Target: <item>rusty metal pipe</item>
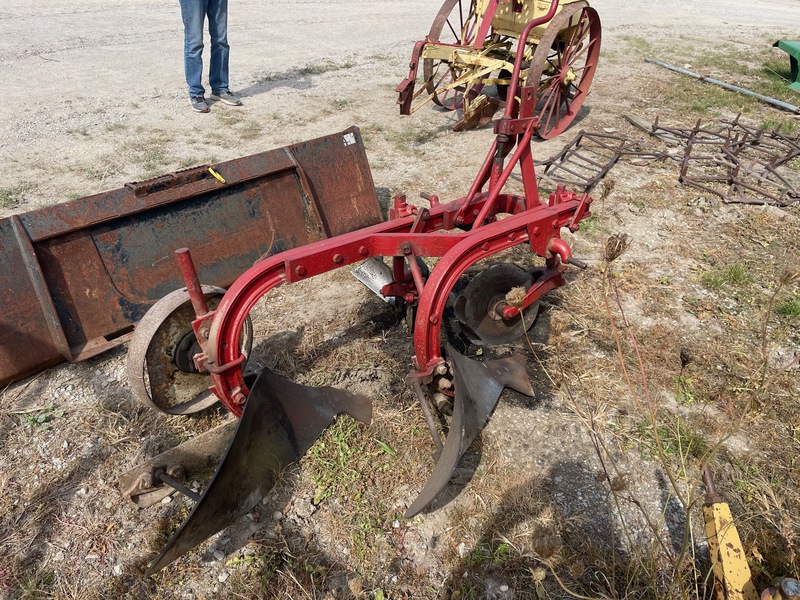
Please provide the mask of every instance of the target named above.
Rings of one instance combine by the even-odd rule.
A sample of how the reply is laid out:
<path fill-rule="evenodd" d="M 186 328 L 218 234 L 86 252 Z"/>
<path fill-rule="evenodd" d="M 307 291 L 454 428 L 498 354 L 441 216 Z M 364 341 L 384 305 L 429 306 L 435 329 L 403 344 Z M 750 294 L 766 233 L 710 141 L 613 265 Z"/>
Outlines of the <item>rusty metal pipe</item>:
<path fill-rule="evenodd" d="M 734 91 L 757 99 L 782 109 L 792 112 L 796 114 L 800 114 L 800 107 L 764 95 L 711 78 L 699 74 L 670 64 L 654 60 L 649 58 L 644 58 L 645 62 L 651 63 L 666 69 L 695 78 L 696 79 L 716 85 L 730 91 Z"/>
<path fill-rule="evenodd" d="M 195 492 L 170 475 L 163 469 L 157 469 L 154 474 L 154 477 L 158 479 L 165 484 L 171 487 L 180 493 L 190 498 L 196 502 L 199 502 L 201 495 Z"/>

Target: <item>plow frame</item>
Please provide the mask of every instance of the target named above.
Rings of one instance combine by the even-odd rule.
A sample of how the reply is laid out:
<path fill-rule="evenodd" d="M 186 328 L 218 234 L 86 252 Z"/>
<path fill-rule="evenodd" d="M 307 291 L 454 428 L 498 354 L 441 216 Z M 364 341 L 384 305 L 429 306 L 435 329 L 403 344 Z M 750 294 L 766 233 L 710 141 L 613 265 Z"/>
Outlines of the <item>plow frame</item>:
<path fill-rule="evenodd" d="M 562 273 L 572 259 L 570 247 L 560 236 L 562 226 L 576 232 L 581 219 L 589 214 L 592 197 L 568 191 L 561 186 L 544 202 L 540 200 L 530 143 L 537 121 L 532 115 L 533 91 L 526 88 L 521 104 L 508 102 L 504 116 L 496 122 L 496 137 L 466 197 L 441 205 L 437 196 L 429 195 L 430 209 L 410 206 L 403 195 L 396 196 L 388 221 L 273 255 L 244 272 L 230 287 L 214 311 L 208 311 L 187 251 L 180 266 L 197 315 L 191 326 L 203 351 L 194 358 L 199 370 L 210 372 L 215 394 L 230 411 L 240 417 L 249 391 L 241 369 L 245 358 L 240 352 L 238 342 L 248 314 L 260 298 L 281 284 L 296 282 L 376 256 L 393 256 L 393 271 L 399 280 L 385 286 L 382 295 L 399 295 L 408 304 L 417 304 L 414 335 L 415 368 L 411 375 L 429 384 L 443 361 L 440 338 L 442 318 L 448 296 L 460 276 L 478 261 L 513 246 L 526 243 L 534 253 L 546 259 L 545 271 L 526 293 L 521 307 L 505 306 L 501 318 L 510 320 L 547 292 L 564 284 Z M 517 166 L 521 172 L 524 196 L 501 193 L 509 177 Z M 424 282 L 416 257 L 440 257 L 428 280 Z M 520 72 L 516 70 L 511 81 L 515 85 Z M 525 33 L 535 25 L 531 21 Z M 449 233 L 457 227 L 461 233 Z"/>
<path fill-rule="evenodd" d="M 508 359 L 472 361 L 441 340 L 445 308 L 459 279 L 475 264 L 511 247 L 526 244 L 534 254 L 544 258 L 544 266 L 522 271 L 525 280 L 503 280 L 499 296 L 481 305 L 484 317 L 513 324 L 547 292 L 565 284 L 566 265 L 587 266 L 573 258 L 569 244 L 561 238 L 562 227 L 577 232 L 581 220 L 588 215 L 593 198 L 559 187 L 545 199 L 540 198 L 530 142 L 540 122 L 534 113 L 535 89 L 524 85 L 519 96 L 506 103 L 504 115 L 494 123 L 495 137 L 466 196 L 443 204 L 435 194 L 422 194 L 430 206 L 419 207 L 409 204 L 402 193 L 395 196 L 388 220 L 276 253 L 248 268 L 232 284 L 214 309 L 210 311 L 188 247 L 175 252 L 195 317 L 190 326 L 199 348 L 191 357 L 197 372 L 210 375 L 211 389 L 227 409 L 240 419 L 237 431 L 211 483 L 193 511 L 148 571 L 155 572 L 250 508 L 263 495 L 264 463 L 271 460 L 273 449 L 261 438 L 268 433 L 284 450 L 278 469 L 301 456 L 340 411 L 368 423 L 371 417 L 371 400 L 342 390 L 281 384 L 288 391 L 275 394 L 271 387 L 277 380 L 267 368 L 254 379 L 244 377 L 247 357 L 240 343 L 252 309 L 267 293 L 281 285 L 295 283 L 375 257 L 391 257 L 391 280 L 380 287 L 381 297 L 393 297 L 415 310 L 413 368 L 405 378 L 418 398 L 437 451 L 437 463 L 421 493 L 404 514 L 409 518 L 428 506 L 448 482 L 457 462 L 488 420 L 505 386 L 531 396 L 533 392 L 523 361 Z M 451 375 L 454 386 L 452 419 L 444 443 L 431 415 L 429 393 Z M 518 168 L 524 189 L 521 195 L 504 191 L 510 176 Z M 519 85 L 522 56 L 518 54 L 511 80 L 512 89 Z M 439 258 L 427 276 L 418 259 L 425 257 Z M 526 25 L 519 43 L 523 45 L 537 21 Z M 237 481 L 238 491 L 231 497 L 230 484 Z"/>
<path fill-rule="evenodd" d="M 572 223 L 580 206 L 588 206 L 590 198 L 562 190 L 551 195 L 548 203 L 525 209 L 525 198 L 508 195 L 496 196 L 499 212 L 512 215 L 502 220 L 495 220 L 496 213 L 488 215 L 492 223 L 482 226 L 479 231 L 465 231 L 461 233 L 436 233 L 454 227 L 461 209 L 467 206 L 480 214 L 487 205 L 488 194 L 483 194 L 475 202 L 466 203 L 462 200 L 417 211 L 413 214 L 362 230 L 292 250 L 266 260 L 245 272 L 228 290 L 216 310 L 199 315 L 192 325 L 198 337 L 204 341 L 205 354 L 197 359 L 211 373 L 215 393 L 229 410 L 239 416 L 248 393 L 241 367 L 243 359 L 236 344 L 248 314 L 259 299 L 279 285 L 303 280 L 375 256 L 392 256 L 415 266 L 417 257 L 442 257 L 421 289 L 416 284 L 404 300 L 418 302 L 414 339 L 416 376 L 429 383 L 436 368 L 444 362 L 439 338 L 445 305 L 451 289 L 462 274 L 479 260 L 516 245 L 528 243 L 534 252 L 548 259 L 546 272 L 527 293 L 521 310 L 538 300 L 543 294 L 563 284 L 564 263 L 570 259 L 570 251 L 559 235 L 560 229 Z M 414 232 L 414 225 L 421 222 L 423 228 Z"/>

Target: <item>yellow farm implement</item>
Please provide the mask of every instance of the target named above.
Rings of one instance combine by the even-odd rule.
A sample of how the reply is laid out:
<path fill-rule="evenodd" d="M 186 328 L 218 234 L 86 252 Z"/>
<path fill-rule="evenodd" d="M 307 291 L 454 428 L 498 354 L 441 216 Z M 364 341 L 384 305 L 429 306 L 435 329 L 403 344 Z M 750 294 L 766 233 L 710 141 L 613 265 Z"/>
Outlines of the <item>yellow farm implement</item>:
<path fill-rule="evenodd" d="M 496 110 L 510 100 L 519 101 L 524 93 L 535 93 L 535 112 L 527 117 L 537 120 L 536 134 L 542 138 L 554 137 L 566 129 L 576 116 L 588 93 L 594 76 L 600 51 L 601 29 L 598 13 L 583 0 L 445 0 L 425 39 L 416 43 L 412 55 L 409 74 L 397 87 L 402 114 L 410 114 L 430 101 L 446 110 L 464 110 L 464 116 L 455 129 L 465 129 L 488 122 Z M 421 85 L 415 93 L 420 63 L 422 67 Z"/>

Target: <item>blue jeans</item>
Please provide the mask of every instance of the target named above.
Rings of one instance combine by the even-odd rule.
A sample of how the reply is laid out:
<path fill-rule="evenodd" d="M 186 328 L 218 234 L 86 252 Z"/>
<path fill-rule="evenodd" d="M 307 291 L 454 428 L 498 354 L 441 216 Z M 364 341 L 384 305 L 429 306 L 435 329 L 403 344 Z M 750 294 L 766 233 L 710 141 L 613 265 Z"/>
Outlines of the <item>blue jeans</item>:
<path fill-rule="evenodd" d="M 209 78 L 212 93 L 220 93 L 229 89 L 229 46 L 227 40 L 227 0 L 179 0 L 184 28 L 184 52 L 185 74 L 190 96 L 203 96 L 205 91 L 202 82 L 203 65 L 202 60 L 204 20 L 208 16 L 209 30 L 211 44 Z"/>

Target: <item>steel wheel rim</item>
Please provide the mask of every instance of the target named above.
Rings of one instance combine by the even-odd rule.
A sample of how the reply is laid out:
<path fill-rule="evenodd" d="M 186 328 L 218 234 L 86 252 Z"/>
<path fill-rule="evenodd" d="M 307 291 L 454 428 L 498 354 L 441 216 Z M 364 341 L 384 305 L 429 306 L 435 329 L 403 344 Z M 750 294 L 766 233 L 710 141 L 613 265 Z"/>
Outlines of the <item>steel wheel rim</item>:
<path fill-rule="evenodd" d="M 577 115 L 587 96 L 596 70 L 600 49 L 601 33 L 599 17 L 594 9 L 582 2 L 566 6 L 551 22 L 537 47 L 526 85 L 537 88 L 535 99 L 535 115 L 540 118 L 539 128 L 536 133 L 540 138 L 549 139 L 558 135 L 567 129 Z M 564 40 L 559 39 L 561 32 L 577 14 L 579 21 Z"/>

